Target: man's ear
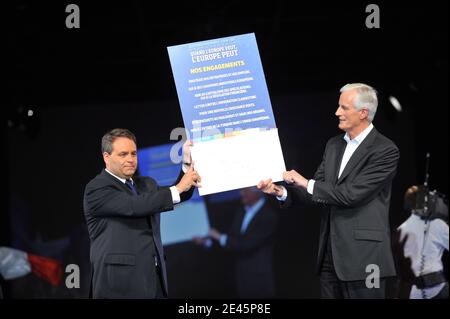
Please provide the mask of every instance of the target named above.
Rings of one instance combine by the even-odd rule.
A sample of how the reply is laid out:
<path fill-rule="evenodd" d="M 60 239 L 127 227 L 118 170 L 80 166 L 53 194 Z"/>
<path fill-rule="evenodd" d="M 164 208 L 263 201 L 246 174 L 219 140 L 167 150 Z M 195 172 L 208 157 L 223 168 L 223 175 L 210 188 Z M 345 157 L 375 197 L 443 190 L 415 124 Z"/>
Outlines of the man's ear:
<path fill-rule="evenodd" d="M 109 159 L 111 155 L 107 152 L 103 152 L 103 158 L 106 166 L 108 166 L 109 162 Z"/>
<path fill-rule="evenodd" d="M 360 120 L 367 119 L 368 119 L 368 109 L 365 109 L 365 108 L 361 110 L 360 115 Z"/>

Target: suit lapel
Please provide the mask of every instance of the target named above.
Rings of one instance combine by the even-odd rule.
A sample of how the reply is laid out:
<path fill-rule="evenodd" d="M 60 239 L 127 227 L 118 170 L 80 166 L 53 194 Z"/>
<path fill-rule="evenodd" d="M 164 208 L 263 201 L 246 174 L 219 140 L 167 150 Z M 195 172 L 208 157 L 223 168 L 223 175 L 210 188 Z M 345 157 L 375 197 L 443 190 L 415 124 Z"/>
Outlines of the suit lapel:
<path fill-rule="evenodd" d="M 133 181 L 134 183 L 138 194 L 141 194 L 145 193 L 146 188 L 146 184 L 143 182 L 140 181 L 142 180 L 134 176 Z"/>
<path fill-rule="evenodd" d="M 346 143 L 342 135 L 342 138 L 338 140 L 338 141 L 335 152 L 335 156 L 330 157 L 332 158 L 339 159 L 334 161 L 333 162 L 334 166 L 333 167 L 332 175 L 330 176 L 333 176 L 333 183 L 337 182 L 338 178 L 339 170 L 342 160 L 344 152 L 346 147 Z"/>
<path fill-rule="evenodd" d="M 103 168 L 102 175 L 104 176 L 111 181 L 117 185 L 121 185 L 119 186 L 127 192 L 127 193 L 132 194 L 134 194 L 133 193 L 130 188 L 129 188 L 123 183 L 115 177 L 110 174 L 104 169 Z"/>
<path fill-rule="evenodd" d="M 340 177 L 337 182 L 337 184 L 338 184 L 344 180 L 345 178 L 354 168 L 362 159 L 367 153 L 368 149 L 372 146 L 374 141 L 377 134 L 377 132 L 375 128 L 373 128 L 371 132 L 370 132 L 352 155 Z"/>

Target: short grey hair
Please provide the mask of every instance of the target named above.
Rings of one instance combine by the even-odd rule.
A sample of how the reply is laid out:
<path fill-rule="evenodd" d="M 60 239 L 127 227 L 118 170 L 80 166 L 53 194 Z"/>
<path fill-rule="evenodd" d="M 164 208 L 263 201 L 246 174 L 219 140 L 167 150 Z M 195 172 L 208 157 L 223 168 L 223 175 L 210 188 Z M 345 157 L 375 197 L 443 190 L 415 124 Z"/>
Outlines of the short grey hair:
<path fill-rule="evenodd" d="M 113 153 L 112 152 L 112 145 L 115 140 L 119 137 L 123 137 L 128 138 L 134 141 L 135 145 L 136 143 L 136 138 L 134 134 L 130 131 L 127 129 L 120 128 L 116 128 L 106 133 L 102 138 L 102 146 L 101 144 L 102 151 L 102 155 L 105 151 L 109 154 Z"/>
<path fill-rule="evenodd" d="M 368 110 L 368 121 L 372 122 L 375 116 L 377 110 L 378 102 L 377 95 L 377 91 L 372 87 L 368 85 L 361 83 L 351 83 L 344 86 L 340 89 L 340 93 L 351 90 L 356 89 L 357 94 L 354 101 L 354 106 L 357 110 L 361 110 L 365 108 Z"/>

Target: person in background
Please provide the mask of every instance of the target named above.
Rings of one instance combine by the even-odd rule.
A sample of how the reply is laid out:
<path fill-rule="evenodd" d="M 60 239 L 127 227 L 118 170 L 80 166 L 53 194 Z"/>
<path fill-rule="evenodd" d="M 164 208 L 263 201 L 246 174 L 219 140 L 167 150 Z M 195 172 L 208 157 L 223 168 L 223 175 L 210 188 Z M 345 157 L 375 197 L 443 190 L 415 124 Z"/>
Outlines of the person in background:
<path fill-rule="evenodd" d="M 445 299 L 449 298 L 449 285 L 443 271 L 442 255 L 445 250 L 449 250 L 448 206 L 443 196 L 436 192 L 429 192 L 422 186 L 412 186 L 405 192 L 404 203 L 404 207 L 407 212 L 411 213 L 410 217 L 398 227 L 399 235 L 399 240 L 403 245 L 402 256 L 411 260 L 410 269 L 401 268 L 402 273 L 399 274 L 401 279 L 410 278 L 406 282 L 410 282 L 409 298 L 414 299 Z M 412 268 L 413 276 L 405 276 L 403 273 L 411 271 Z M 424 197 L 427 196 L 428 203 L 426 210 L 424 204 Z M 405 279 L 399 284 L 404 287 Z"/>
<path fill-rule="evenodd" d="M 216 228 L 211 228 L 207 238 L 195 238 L 194 240 L 197 244 L 210 245 L 212 240 L 229 252 L 231 252 L 234 258 L 235 290 L 238 298 L 272 298 L 276 296 L 273 263 L 274 247 L 279 221 L 278 213 L 273 209 L 265 198 L 263 193 L 255 187 L 245 188 L 240 190 L 241 201 L 243 206 L 236 213 L 230 228 L 227 233 L 221 233 Z"/>

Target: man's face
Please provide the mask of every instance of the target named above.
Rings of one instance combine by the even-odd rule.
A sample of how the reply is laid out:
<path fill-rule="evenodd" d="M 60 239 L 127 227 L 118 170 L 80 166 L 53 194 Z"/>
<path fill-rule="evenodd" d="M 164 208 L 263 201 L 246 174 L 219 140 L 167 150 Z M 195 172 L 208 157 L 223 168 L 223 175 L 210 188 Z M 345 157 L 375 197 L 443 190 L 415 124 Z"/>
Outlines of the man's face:
<path fill-rule="evenodd" d="M 112 150 L 111 155 L 104 151 L 103 155 L 106 166 L 108 170 L 119 177 L 127 179 L 133 176 L 137 168 L 137 149 L 136 145 L 133 140 L 125 137 L 117 137 L 112 144 Z"/>
<path fill-rule="evenodd" d="M 356 89 L 341 92 L 339 102 L 339 106 L 335 114 L 339 119 L 339 128 L 344 131 L 348 132 L 354 129 L 359 127 L 367 117 L 368 113 L 367 109 L 357 110 L 354 106 L 354 101 L 357 94 Z"/>

